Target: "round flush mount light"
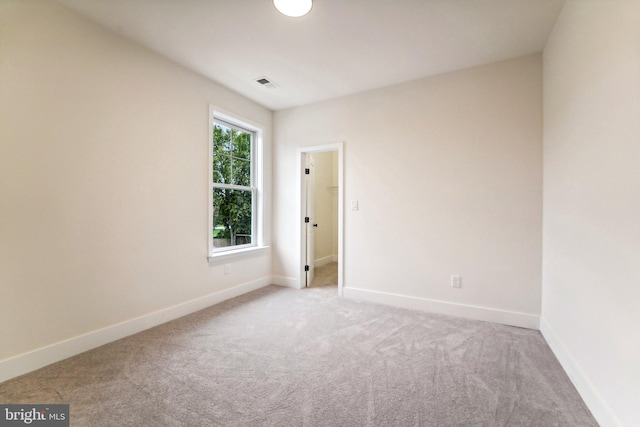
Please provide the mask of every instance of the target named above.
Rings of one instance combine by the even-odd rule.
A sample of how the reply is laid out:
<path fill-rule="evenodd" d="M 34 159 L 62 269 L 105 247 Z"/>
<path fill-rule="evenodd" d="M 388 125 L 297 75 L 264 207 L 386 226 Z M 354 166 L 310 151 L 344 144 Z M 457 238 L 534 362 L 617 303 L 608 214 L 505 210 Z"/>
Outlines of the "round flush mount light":
<path fill-rule="evenodd" d="M 287 16 L 292 17 L 300 17 L 306 15 L 312 8 L 312 0 L 273 0 L 273 4 L 279 12 Z"/>

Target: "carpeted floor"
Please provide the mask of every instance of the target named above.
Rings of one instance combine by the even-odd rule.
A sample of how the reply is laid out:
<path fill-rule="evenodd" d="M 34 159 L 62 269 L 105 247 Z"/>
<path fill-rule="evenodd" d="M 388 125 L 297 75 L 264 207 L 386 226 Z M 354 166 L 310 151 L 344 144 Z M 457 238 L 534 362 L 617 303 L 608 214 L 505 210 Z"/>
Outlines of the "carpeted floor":
<path fill-rule="evenodd" d="M 338 277 L 338 262 L 330 262 L 326 264 L 319 267 L 315 267 L 314 278 L 310 287 L 315 287 L 332 286 L 336 287 L 336 291 L 337 293 Z"/>
<path fill-rule="evenodd" d="M 0 384 L 0 403 L 70 403 L 71 426 L 496 426 L 598 426 L 540 334 L 536 331 L 340 299 L 332 287 L 309 288 L 301 291 L 270 286 L 191 315 L 101 347 L 18 378 Z"/>

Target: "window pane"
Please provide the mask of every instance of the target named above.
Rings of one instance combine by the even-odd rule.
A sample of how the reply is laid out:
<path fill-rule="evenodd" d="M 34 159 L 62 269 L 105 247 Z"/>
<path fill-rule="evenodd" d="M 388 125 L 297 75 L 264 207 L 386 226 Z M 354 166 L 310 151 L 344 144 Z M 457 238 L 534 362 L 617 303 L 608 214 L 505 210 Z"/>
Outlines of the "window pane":
<path fill-rule="evenodd" d="M 253 192 L 249 190 L 238 190 L 214 188 L 213 193 L 213 227 L 212 234 L 214 248 L 243 245 L 252 243 L 252 202 Z"/>
<path fill-rule="evenodd" d="M 233 173 L 232 175 L 234 180 L 233 184 L 244 186 L 251 186 L 251 165 L 250 161 L 241 159 L 233 158 Z"/>
<path fill-rule="evenodd" d="M 251 161 L 252 133 L 241 131 L 215 122 L 213 130 L 213 182 L 218 183 L 251 186 Z"/>
<path fill-rule="evenodd" d="M 223 155 L 214 155 L 213 160 L 213 182 L 226 184 L 230 184 L 231 168 L 231 157 Z"/>
<path fill-rule="evenodd" d="M 215 123 L 214 126 L 214 153 L 219 152 L 226 152 L 227 155 L 231 151 L 232 143 L 232 130 L 228 127 Z"/>
<path fill-rule="evenodd" d="M 231 162 L 232 130 L 229 128 L 216 124 L 214 125 L 213 150 L 213 182 L 229 184 L 231 183 Z"/>
<path fill-rule="evenodd" d="M 251 153 L 251 134 L 244 132 L 238 132 L 235 136 L 233 141 L 234 149 L 234 156 L 238 158 L 249 160 Z"/>

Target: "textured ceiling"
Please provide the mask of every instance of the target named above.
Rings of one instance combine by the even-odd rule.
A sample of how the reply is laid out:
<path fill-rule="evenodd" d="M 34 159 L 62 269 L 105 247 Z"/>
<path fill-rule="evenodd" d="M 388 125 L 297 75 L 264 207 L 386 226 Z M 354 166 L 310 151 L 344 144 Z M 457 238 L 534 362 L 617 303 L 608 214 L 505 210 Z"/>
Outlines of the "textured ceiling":
<path fill-rule="evenodd" d="M 460 69 L 541 52 L 565 0 L 314 0 L 313 11 L 301 18 L 288 18 L 278 13 L 269 0 L 59 0 L 62 4 L 129 39 L 145 46 L 273 110 L 281 109 Z M 279 85 L 275 90 L 257 85 L 254 79 L 265 75 Z"/>

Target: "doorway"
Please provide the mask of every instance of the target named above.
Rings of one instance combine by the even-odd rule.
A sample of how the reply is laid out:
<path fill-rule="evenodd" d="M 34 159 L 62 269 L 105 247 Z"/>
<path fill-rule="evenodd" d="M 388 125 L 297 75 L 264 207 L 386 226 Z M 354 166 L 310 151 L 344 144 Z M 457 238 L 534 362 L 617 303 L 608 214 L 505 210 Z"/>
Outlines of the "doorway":
<path fill-rule="evenodd" d="M 318 146 L 298 148 L 298 156 L 300 195 L 300 260 L 299 289 L 309 287 L 313 282 L 316 271 L 322 273 L 316 278 L 322 280 L 331 269 L 337 269 L 337 287 L 339 295 L 343 295 L 343 142 Z"/>

